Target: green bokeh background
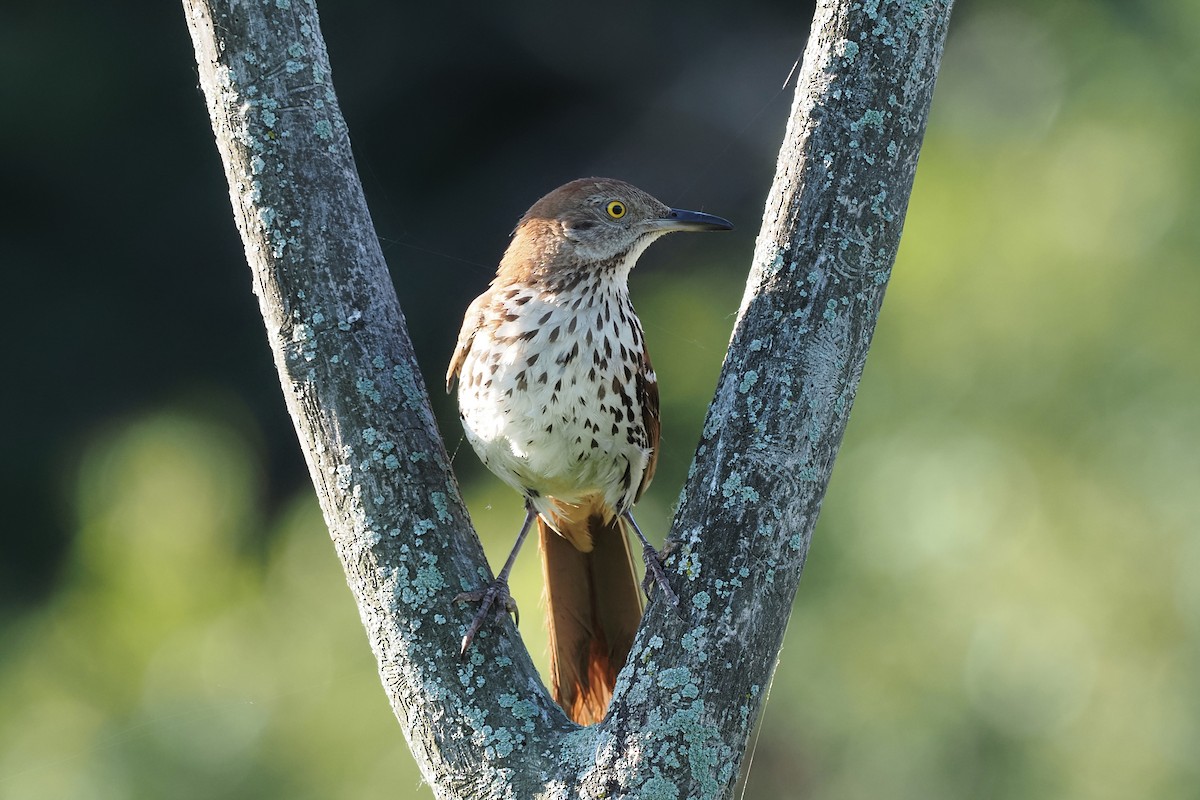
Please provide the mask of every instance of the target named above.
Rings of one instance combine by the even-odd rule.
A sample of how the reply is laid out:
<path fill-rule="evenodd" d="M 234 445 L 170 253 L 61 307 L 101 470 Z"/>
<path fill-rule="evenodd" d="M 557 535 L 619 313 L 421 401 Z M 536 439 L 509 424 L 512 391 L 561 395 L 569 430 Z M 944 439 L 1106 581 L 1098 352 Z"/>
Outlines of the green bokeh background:
<path fill-rule="evenodd" d="M 1200 6 L 1191 1 L 1016 3 L 977 1 L 956 10 L 896 268 L 807 566 L 753 756 L 745 798 L 1200 798 Z M 390 710 L 292 437 L 255 313 L 178 6 L 148 8 L 0 11 L 0 56 L 8 76 L 2 161 L 8 203 L 0 239 L 7 293 L 6 529 L 0 535 L 0 798 L 428 797 Z M 740 230 L 718 243 L 664 241 L 648 253 L 632 287 L 661 381 L 665 430 L 661 471 L 638 516 L 660 539 L 669 523 L 732 325 L 789 98 L 777 89 L 800 50 L 809 12 L 775 4 L 622 11 L 634 24 L 598 21 L 527 4 L 470 18 L 355 1 L 322 10 L 337 82 L 377 222 L 429 384 L 436 388 L 464 305 L 485 283 L 511 223 L 539 193 L 578 174 L 605 172 L 634 180 L 669 201 L 734 217 Z M 520 516 L 519 501 L 480 469 L 457 431 L 452 405 L 437 393 L 436 408 L 480 534 L 494 563 L 502 559 Z M 545 663 L 533 548 L 519 560 L 514 584 L 531 653 Z"/>

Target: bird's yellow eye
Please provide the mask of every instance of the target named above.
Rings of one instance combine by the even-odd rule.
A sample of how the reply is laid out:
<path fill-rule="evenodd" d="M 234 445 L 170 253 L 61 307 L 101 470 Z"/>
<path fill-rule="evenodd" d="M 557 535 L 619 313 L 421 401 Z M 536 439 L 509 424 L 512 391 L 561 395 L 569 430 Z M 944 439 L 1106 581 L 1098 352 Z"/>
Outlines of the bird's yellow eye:
<path fill-rule="evenodd" d="M 627 209 L 624 203 L 615 200 L 609 202 L 606 207 L 607 212 L 612 219 L 620 219 L 626 215 Z"/>

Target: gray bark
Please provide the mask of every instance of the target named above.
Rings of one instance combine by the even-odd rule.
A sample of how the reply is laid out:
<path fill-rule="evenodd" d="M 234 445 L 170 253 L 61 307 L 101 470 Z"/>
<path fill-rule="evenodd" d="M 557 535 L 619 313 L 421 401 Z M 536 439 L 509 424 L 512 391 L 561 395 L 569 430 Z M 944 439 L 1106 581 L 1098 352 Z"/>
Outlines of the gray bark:
<path fill-rule="evenodd" d="M 582 729 L 569 722 L 548 695 L 513 625 L 506 621 L 481 633 L 465 661 L 456 655 L 471 609 L 450 603 L 457 592 L 481 587 L 492 576 L 469 521 L 433 419 L 397 299 L 363 197 L 311 0 L 184 0 L 203 88 L 280 380 L 330 532 L 379 665 L 383 686 L 422 772 L 438 797 L 716 798 L 729 795 L 774 667 L 815 522 L 850 410 L 898 244 L 953 0 L 824 0 L 818 7 L 737 325 L 670 537 L 677 545 L 667 563 L 685 612 L 679 616 L 652 600 L 604 724 Z"/>

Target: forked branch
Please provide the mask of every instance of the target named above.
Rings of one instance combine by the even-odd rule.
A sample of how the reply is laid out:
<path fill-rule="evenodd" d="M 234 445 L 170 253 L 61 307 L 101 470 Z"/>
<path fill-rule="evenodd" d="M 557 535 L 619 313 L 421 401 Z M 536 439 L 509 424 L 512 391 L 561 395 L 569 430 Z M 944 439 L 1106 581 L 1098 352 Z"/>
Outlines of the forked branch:
<path fill-rule="evenodd" d="M 449 602 L 458 592 L 478 588 L 490 575 L 438 436 L 397 299 L 366 208 L 312 0 L 266 3 L 243 0 L 183 0 L 207 104 L 276 366 L 322 508 L 377 659 L 385 690 L 423 773 L 438 797 L 720 797 L 729 793 L 775 662 L 812 532 L 858 383 L 897 248 L 950 12 L 951 0 L 820 1 L 738 322 L 671 537 L 679 544 L 667 563 L 687 614 L 680 618 L 652 601 L 605 722 L 583 730 L 571 724 L 548 696 L 518 635 L 509 622 L 481 633 L 465 662 L 456 653 L 471 611 Z"/>

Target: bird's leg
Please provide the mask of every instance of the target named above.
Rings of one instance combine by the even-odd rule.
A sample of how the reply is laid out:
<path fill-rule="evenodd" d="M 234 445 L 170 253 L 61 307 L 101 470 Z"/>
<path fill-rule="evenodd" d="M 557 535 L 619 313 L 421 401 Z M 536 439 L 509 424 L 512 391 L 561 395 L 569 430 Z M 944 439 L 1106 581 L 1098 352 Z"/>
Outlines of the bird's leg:
<path fill-rule="evenodd" d="M 670 586 L 662 566 L 663 558 L 649 542 L 640 529 L 633 517 L 631 512 L 627 510 L 622 514 L 630 523 L 643 548 L 643 558 L 646 568 L 646 574 L 641 587 L 649 598 L 649 586 L 652 581 L 658 587 L 667 603 L 674 608 L 678 608 L 679 602 L 677 597 Z"/>
<path fill-rule="evenodd" d="M 519 626 L 519 610 L 509 591 L 508 578 L 516 558 L 532 524 L 536 513 L 531 503 L 526 502 L 526 516 L 515 543 L 502 569 L 494 581 L 484 589 L 461 593 L 454 598 L 454 602 L 478 602 L 480 606 L 462 639 L 460 653 L 460 657 L 464 656 L 473 639 L 486 621 L 493 606 L 499 604 L 495 611 L 497 618 L 511 612 Z"/>

